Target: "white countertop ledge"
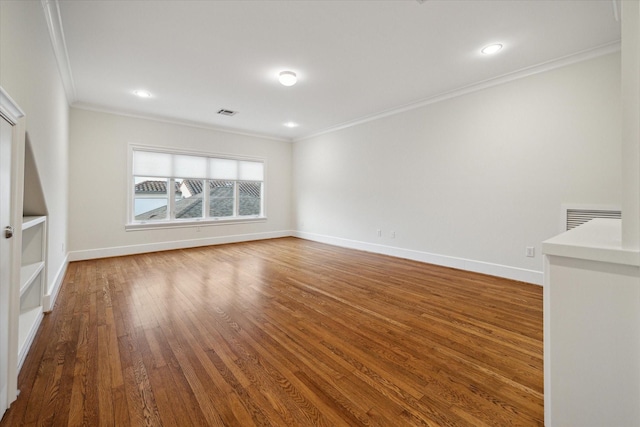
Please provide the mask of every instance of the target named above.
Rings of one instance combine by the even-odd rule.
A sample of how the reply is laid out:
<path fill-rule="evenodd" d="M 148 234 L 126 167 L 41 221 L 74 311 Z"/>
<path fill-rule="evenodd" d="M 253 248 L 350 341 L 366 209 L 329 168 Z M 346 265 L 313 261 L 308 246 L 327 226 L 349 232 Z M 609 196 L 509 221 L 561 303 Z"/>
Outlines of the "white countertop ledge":
<path fill-rule="evenodd" d="M 542 243 L 542 252 L 546 255 L 558 256 L 632 266 L 640 266 L 640 251 L 624 249 L 621 242 L 621 219 L 594 219 L 586 223 L 566 232 L 547 240 Z"/>

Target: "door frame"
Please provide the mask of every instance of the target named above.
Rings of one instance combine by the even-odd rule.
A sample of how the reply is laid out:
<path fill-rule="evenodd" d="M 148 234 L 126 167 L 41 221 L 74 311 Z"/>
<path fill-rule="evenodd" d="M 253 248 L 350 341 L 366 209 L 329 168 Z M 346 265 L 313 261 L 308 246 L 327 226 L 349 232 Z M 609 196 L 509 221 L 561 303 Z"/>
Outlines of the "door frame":
<path fill-rule="evenodd" d="M 20 303 L 19 287 L 21 257 L 22 225 L 24 182 L 25 126 L 26 114 L 0 85 L 0 116 L 12 125 L 11 148 L 11 171 L 10 222 L 14 228 L 14 233 L 10 243 L 11 260 L 8 311 L 8 347 L 3 350 L 8 352 L 6 359 L 8 366 L 0 369 L 6 369 L 7 387 L 7 396 L 5 402 L 0 402 L 0 419 L 4 413 L 4 409 L 9 407 L 12 402 L 16 400 L 18 390 L 17 386 L 18 330 L 19 309 Z"/>

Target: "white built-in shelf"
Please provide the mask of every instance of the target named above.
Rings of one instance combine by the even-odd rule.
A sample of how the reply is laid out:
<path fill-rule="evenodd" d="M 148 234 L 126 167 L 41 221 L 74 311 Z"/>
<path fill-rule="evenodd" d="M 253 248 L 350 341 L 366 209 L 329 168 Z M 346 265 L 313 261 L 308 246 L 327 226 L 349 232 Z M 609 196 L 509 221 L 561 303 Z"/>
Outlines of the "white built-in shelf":
<path fill-rule="evenodd" d="M 46 216 L 24 216 L 22 220 L 21 262 L 19 287 L 20 308 L 18 322 L 18 371 L 21 366 L 34 338 L 43 316 L 43 296 L 46 283 L 45 275 L 46 253 Z"/>
<path fill-rule="evenodd" d="M 32 227 L 38 224 L 42 223 L 46 220 L 46 216 L 23 216 L 22 221 L 22 230 L 24 230 Z"/>
<path fill-rule="evenodd" d="M 24 293 L 30 286 L 41 272 L 45 264 L 43 260 L 42 261 L 31 264 L 21 266 L 20 277 L 20 295 L 21 297 Z"/>
<path fill-rule="evenodd" d="M 24 359 L 32 341 L 35 336 L 43 314 L 42 306 L 38 306 L 21 312 L 19 317 L 18 350 L 18 366 L 20 367 L 24 361 Z"/>
<path fill-rule="evenodd" d="M 40 261 L 32 264 L 23 265 L 20 269 L 20 296 L 22 296 L 29 287 L 38 276 L 44 267 L 44 261 Z"/>

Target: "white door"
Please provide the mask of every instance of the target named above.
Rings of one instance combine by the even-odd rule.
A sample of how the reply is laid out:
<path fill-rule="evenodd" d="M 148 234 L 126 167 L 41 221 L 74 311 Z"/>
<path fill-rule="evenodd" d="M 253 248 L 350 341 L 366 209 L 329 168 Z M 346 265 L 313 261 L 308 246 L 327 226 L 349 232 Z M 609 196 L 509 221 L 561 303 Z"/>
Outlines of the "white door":
<path fill-rule="evenodd" d="M 10 277 L 12 250 L 12 239 L 8 237 L 6 228 L 13 226 L 11 222 L 11 173 L 12 125 L 0 116 L 0 419 L 7 408 L 8 365 L 9 347 L 9 319 Z"/>

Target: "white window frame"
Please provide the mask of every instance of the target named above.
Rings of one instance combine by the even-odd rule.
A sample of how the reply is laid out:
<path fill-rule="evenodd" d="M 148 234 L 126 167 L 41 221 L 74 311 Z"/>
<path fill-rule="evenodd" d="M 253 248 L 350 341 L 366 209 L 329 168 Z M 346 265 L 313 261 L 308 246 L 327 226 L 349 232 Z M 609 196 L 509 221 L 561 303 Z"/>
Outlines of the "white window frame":
<path fill-rule="evenodd" d="M 154 229 L 210 226 L 262 222 L 267 221 L 266 210 L 266 186 L 267 164 L 265 159 L 242 156 L 235 156 L 224 154 L 171 149 L 160 147 L 135 144 L 129 144 L 128 148 L 127 175 L 127 194 L 125 231 L 130 231 Z M 168 188 L 167 194 L 168 200 L 168 218 L 159 220 L 136 220 L 134 212 L 135 202 L 135 177 L 133 167 L 134 151 L 143 151 L 166 154 L 185 155 L 228 160 L 258 162 L 263 164 L 264 175 L 261 185 L 260 215 L 242 216 L 238 215 L 239 203 L 239 182 L 260 182 L 256 181 L 228 180 L 234 182 L 234 196 L 233 217 L 209 217 L 210 208 L 209 182 L 218 180 L 203 178 L 203 217 L 197 218 L 175 219 L 175 179 L 202 179 L 200 178 L 178 177 L 166 177 Z"/>

